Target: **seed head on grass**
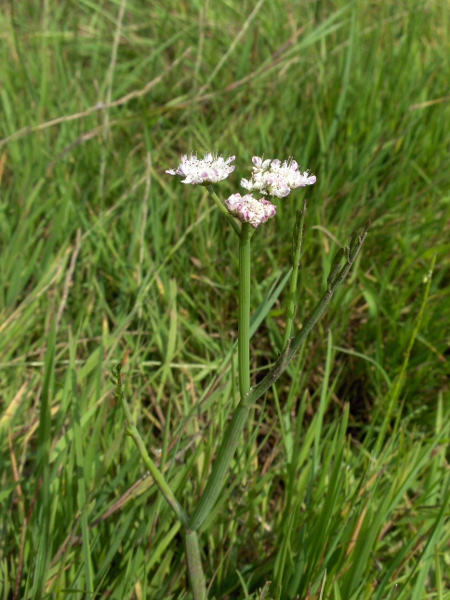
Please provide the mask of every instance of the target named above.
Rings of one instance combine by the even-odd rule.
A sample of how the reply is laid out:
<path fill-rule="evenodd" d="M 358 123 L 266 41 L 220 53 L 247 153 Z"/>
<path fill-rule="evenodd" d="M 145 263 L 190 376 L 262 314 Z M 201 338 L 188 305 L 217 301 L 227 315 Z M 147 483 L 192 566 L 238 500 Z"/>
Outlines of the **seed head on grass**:
<path fill-rule="evenodd" d="M 283 198 L 289 195 L 292 190 L 301 187 L 314 184 L 317 178 L 314 175 L 310 176 L 308 171 L 301 173 L 297 162 L 293 159 L 281 162 L 279 159 L 268 159 L 264 160 L 260 157 L 254 156 L 252 159 L 253 164 L 251 180 L 241 179 L 241 186 L 250 191 L 256 191 L 262 194 L 278 198 Z"/>
<path fill-rule="evenodd" d="M 172 175 L 177 175 L 186 178 L 181 182 L 188 184 L 206 185 L 212 183 L 216 183 L 225 179 L 234 171 L 235 166 L 229 164 L 235 160 L 235 155 L 225 159 L 221 156 L 215 155 L 211 153 L 206 153 L 203 159 L 199 159 L 194 154 L 182 156 L 181 163 L 176 170 L 170 169 L 165 172 Z"/>
<path fill-rule="evenodd" d="M 276 207 L 264 198 L 256 199 L 250 194 L 243 196 L 237 193 L 230 196 L 224 203 L 230 213 L 241 221 L 249 223 L 255 230 L 260 224 L 266 223 L 265 222 L 276 214 Z"/>

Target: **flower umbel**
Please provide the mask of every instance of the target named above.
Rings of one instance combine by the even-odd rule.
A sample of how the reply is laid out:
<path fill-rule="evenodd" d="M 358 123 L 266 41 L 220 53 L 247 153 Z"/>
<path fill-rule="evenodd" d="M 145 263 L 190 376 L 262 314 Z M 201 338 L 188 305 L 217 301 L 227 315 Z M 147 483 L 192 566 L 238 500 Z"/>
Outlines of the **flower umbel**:
<path fill-rule="evenodd" d="M 216 183 L 227 178 L 230 173 L 234 171 L 235 166 L 229 164 L 235 160 L 235 155 L 225 159 L 221 156 L 214 155 L 211 153 L 206 153 L 203 159 L 199 159 L 193 154 L 189 157 L 186 155 L 182 156 L 181 163 L 176 170 L 170 169 L 165 172 L 172 175 L 177 175 L 185 178 L 181 183 L 192 184 L 201 184 Z"/>
<path fill-rule="evenodd" d="M 270 218 L 276 214 L 276 207 L 270 202 L 263 198 L 259 199 L 255 199 L 250 193 L 244 196 L 238 193 L 232 195 L 226 200 L 224 202 L 229 212 L 243 222 L 247 222 L 255 229 L 261 224 L 265 223 Z"/>
<path fill-rule="evenodd" d="M 310 176 L 308 171 L 301 173 L 297 162 L 293 159 L 282 162 L 277 159 L 272 160 L 268 159 L 264 160 L 260 157 L 256 156 L 252 158 L 253 166 L 251 180 L 241 179 L 241 186 L 250 191 L 257 191 L 263 194 L 278 198 L 282 198 L 288 196 L 292 190 L 301 187 L 314 184 L 317 178 L 314 175 Z"/>

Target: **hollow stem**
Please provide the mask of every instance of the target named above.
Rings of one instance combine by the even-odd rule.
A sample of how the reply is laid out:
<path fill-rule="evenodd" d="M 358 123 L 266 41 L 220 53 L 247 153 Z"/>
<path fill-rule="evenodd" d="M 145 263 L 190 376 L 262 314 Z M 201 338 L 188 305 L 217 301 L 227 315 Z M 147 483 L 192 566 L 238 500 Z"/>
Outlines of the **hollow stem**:
<path fill-rule="evenodd" d="M 113 373 L 116 385 L 116 393 L 121 402 L 124 413 L 125 413 L 127 433 L 132 437 L 138 449 L 142 459 L 164 497 L 167 502 L 183 526 L 185 533 L 185 545 L 187 565 L 191 589 L 195 600 L 207 600 L 207 593 L 205 579 L 201 561 L 201 555 L 199 545 L 197 532 L 190 529 L 187 515 L 172 491 L 161 472 L 150 457 L 141 436 L 133 421 L 131 413 L 124 392 L 121 371 L 121 366 L 120 364 L 114 369 Z"/>
<path fill-rule="evenodd" d="M 202 525 L 212 509 L 221 491 L 227 477 L 227 473 L 246 423 L 251 406 L 273 385 L 285 370 L 299 348 L 304 342 L 311 331 L 324 312 L 335 292 L 344 280 L 357 257 L 364 242 L 370 222 L 367 222 L 360 235 L 354 234 L 351 244 L 345 249 L 346 263 L 338 270 L 329 275 L 327 290 L 301 329 L 294 338 L 289 339 L 286 347 L 273 367 L 258 385 L 248 391 L 241 399 L 226 430 L 209 478 L 202 494 L 189 521 L 189 528 L 197 531 Z"/>
<path fill-rule="evenodd" d="M 236 221 L 232 215 L 228 211 L 221 199 L 217 195 L 212 185 L 207 186 L 208 192 L 222 213 L 228 220 L 233 229 L 239 237 L 241 233 L 241 229 Z"/>
<path fill-rule="evenodd" d="M 195 600 L 207 600 L 207 594 L 206 583 L 201 561 L 201 554 L 198 539 L 198 535 L 196 531 L 189 530 L 185 534 L 185 546 L 187 563 L 190 586 Z"/>
<path fill-rule="evenodd" d="M 250 358 L 249 354 L 250 332 L 250 248 L 251 226 L 247 223 L 243 223 L 241 229 L 239 247 L 239 295 L 238 318 L 238 369 L 240 394 L 242 398 L 248 391 L 250 387 Z"/>

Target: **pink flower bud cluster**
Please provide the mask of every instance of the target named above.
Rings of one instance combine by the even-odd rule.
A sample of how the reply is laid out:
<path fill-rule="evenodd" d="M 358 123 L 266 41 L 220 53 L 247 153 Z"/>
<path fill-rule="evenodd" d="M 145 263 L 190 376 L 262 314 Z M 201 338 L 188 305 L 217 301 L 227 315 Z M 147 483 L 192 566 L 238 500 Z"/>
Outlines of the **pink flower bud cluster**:
<path fill-rule="evenodd" d="M 256 199 L 250 194 L 243 196 L 237 193 L 230 196 L 225 202 L 226 207 L 230 213 L 244 223 L 248 223 L 255 229 L 261 224 L 265 223 L 270 218 L 276 215 L 276 207 L 270 202 L 263 198 L 259 199 Z"/>

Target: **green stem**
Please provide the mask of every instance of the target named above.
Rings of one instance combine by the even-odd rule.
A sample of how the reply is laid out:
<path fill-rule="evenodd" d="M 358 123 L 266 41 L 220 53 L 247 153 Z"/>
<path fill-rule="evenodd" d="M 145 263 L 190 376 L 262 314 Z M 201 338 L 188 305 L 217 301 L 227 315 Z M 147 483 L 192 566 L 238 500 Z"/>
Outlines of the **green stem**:
<path fill-rule="evenodd" d="M 210 195 L 222 213 L 228 220 L 230 224 L 239 237 L 241 233 L 241 229 L 233 217 L 228 211 L 226 207 L 215 192 L 213 187 L 210 185 L 206 187 Z"/>
<path fill-rule="evenodd" d="M 201 555 L 198 540 L 197 532 L 193 531 L 187 531 L 185 534 L 185 545 L 187 562 L 190 586 L 195 600 L 207 600 L 207 594 L 205 578 L 201 561 Z"/>
<path fill-rule="evenodd" d="M 328 279 L 328 288 L 298 334 L 289 340 L 286 348 L 270 371 L 256 387 L 250 388 L 247 394 L 243 396 L 235 410 L 231 421 L 226 431 L 204 491 L 198 502 L 189 522 L 189 527 L 193 530 L 198 530 L 202 525 L 212 509 L 222 489 L 230 465 L 246 423 L 251 406 L 255 402 L 272 386 L 286 369 L 298 349 L 305 340 L 325 310 L 335 292 L 344 280 L 357 257 L 366 237 L 370 222 L 367 222 L 360 235 L 354 234 L 350 246 L 345 249 L 346 262 L 337 272 L 334 268 Z"/>
<path fill-rule="evenodd" d="M 207 482 L 204 492 L 198 502 L 189 522 L 190 529 L 197 531 L 202 525 L 209 514 L 223 486 L 229 466 L 234 455 L 238 444 L 247 421 L 250 408 L 249 406 L 244 406 L 241 400 L 236 408 L 231 421 L 226 430 L 210 475 Z"/>
<path fill-rule="evenodd" d="M 346 262 L 339 270 L 333 265 L 327 281 L 328 285 L 327 289 L 309 317 L 295 337 L 290 339 L 288 345 L 271 370 L 260 382 L 257 386 L 251 388 L 247 395 L 240 401 L 249 406 L 258 400 L 276 381 L 285 370 L 299 348 L 304 342 L 315 325 L 320 318 L 337 290 L 346 277 L 357 257 L 361 249 L 367 234 L 368 229 L 370 225 L 370 220 L 365 225 L 360 235 L 354 233 L 350 245 L 343 250 L 343 255 L 346 256 Z"/>
<path fill-rule="evenodd" d="M 239 294 L 238 317 L 238 369 L 240 394 L 242 398 L 250 388 L 250 357 L 249 353 L 250 333 L 250 250 L 251 246 L 250 242 L 251 226 L 247 223 L 243 223 L 241 228 L 239 248 Z"/>
<path fill-rule="evenodd" d="M 238 366 L 240 397 L 244 397 L 250 389 L 250 358 L 249 353 L 250 331 L 250 256 L 252 228 L 248 223 L 243 223 L 241 227 L 239 249 L 239 296 L 238 319 Z M 248 417 L 249 407 L 244 407 L 241 402 L 237 407 L 223 440 L 212 471 L 203 494 L 189 522 L 189 527 L 193 530 L 197 530 L 208 515 L 223 485 L 229 465 L 235 452 Z"/>
<path fill-rule="evenodd" d="M 304 222 L 306 211 L 306 200 L 305 198 L 302 210 L 297 211 L 292 250 L 292 271 L 286 316 L 286 324 L 282 347 L 283 353 L 287 346 L 292 333 L 293 324 L 297 303 L 297 291 L 299 267 L 302 252 L 303 238 Z"/>
<path fill-rule="evenodd" d="M 141 455 L 142 460 L 151 474 L 154 480 L 167 502 L 181 523 L 185 531 L 185 544 L 187 564 L 190 582 L 194 600 L 207 600 L 207 593 L 205 579 L 202 566 L 197 532 L 190 529 L 187 515 L 182 507 L 179 503 L 164 477 L 149 455 L 140 434 L 133 421 L 130 409 L 126 401 L 121 374 L 121 366 L 119 363 L 113 371 L 116 384 L 116 393 L 121 402 L 125 414 L 126 420 L 127 433 L 132 437 Z"/>

